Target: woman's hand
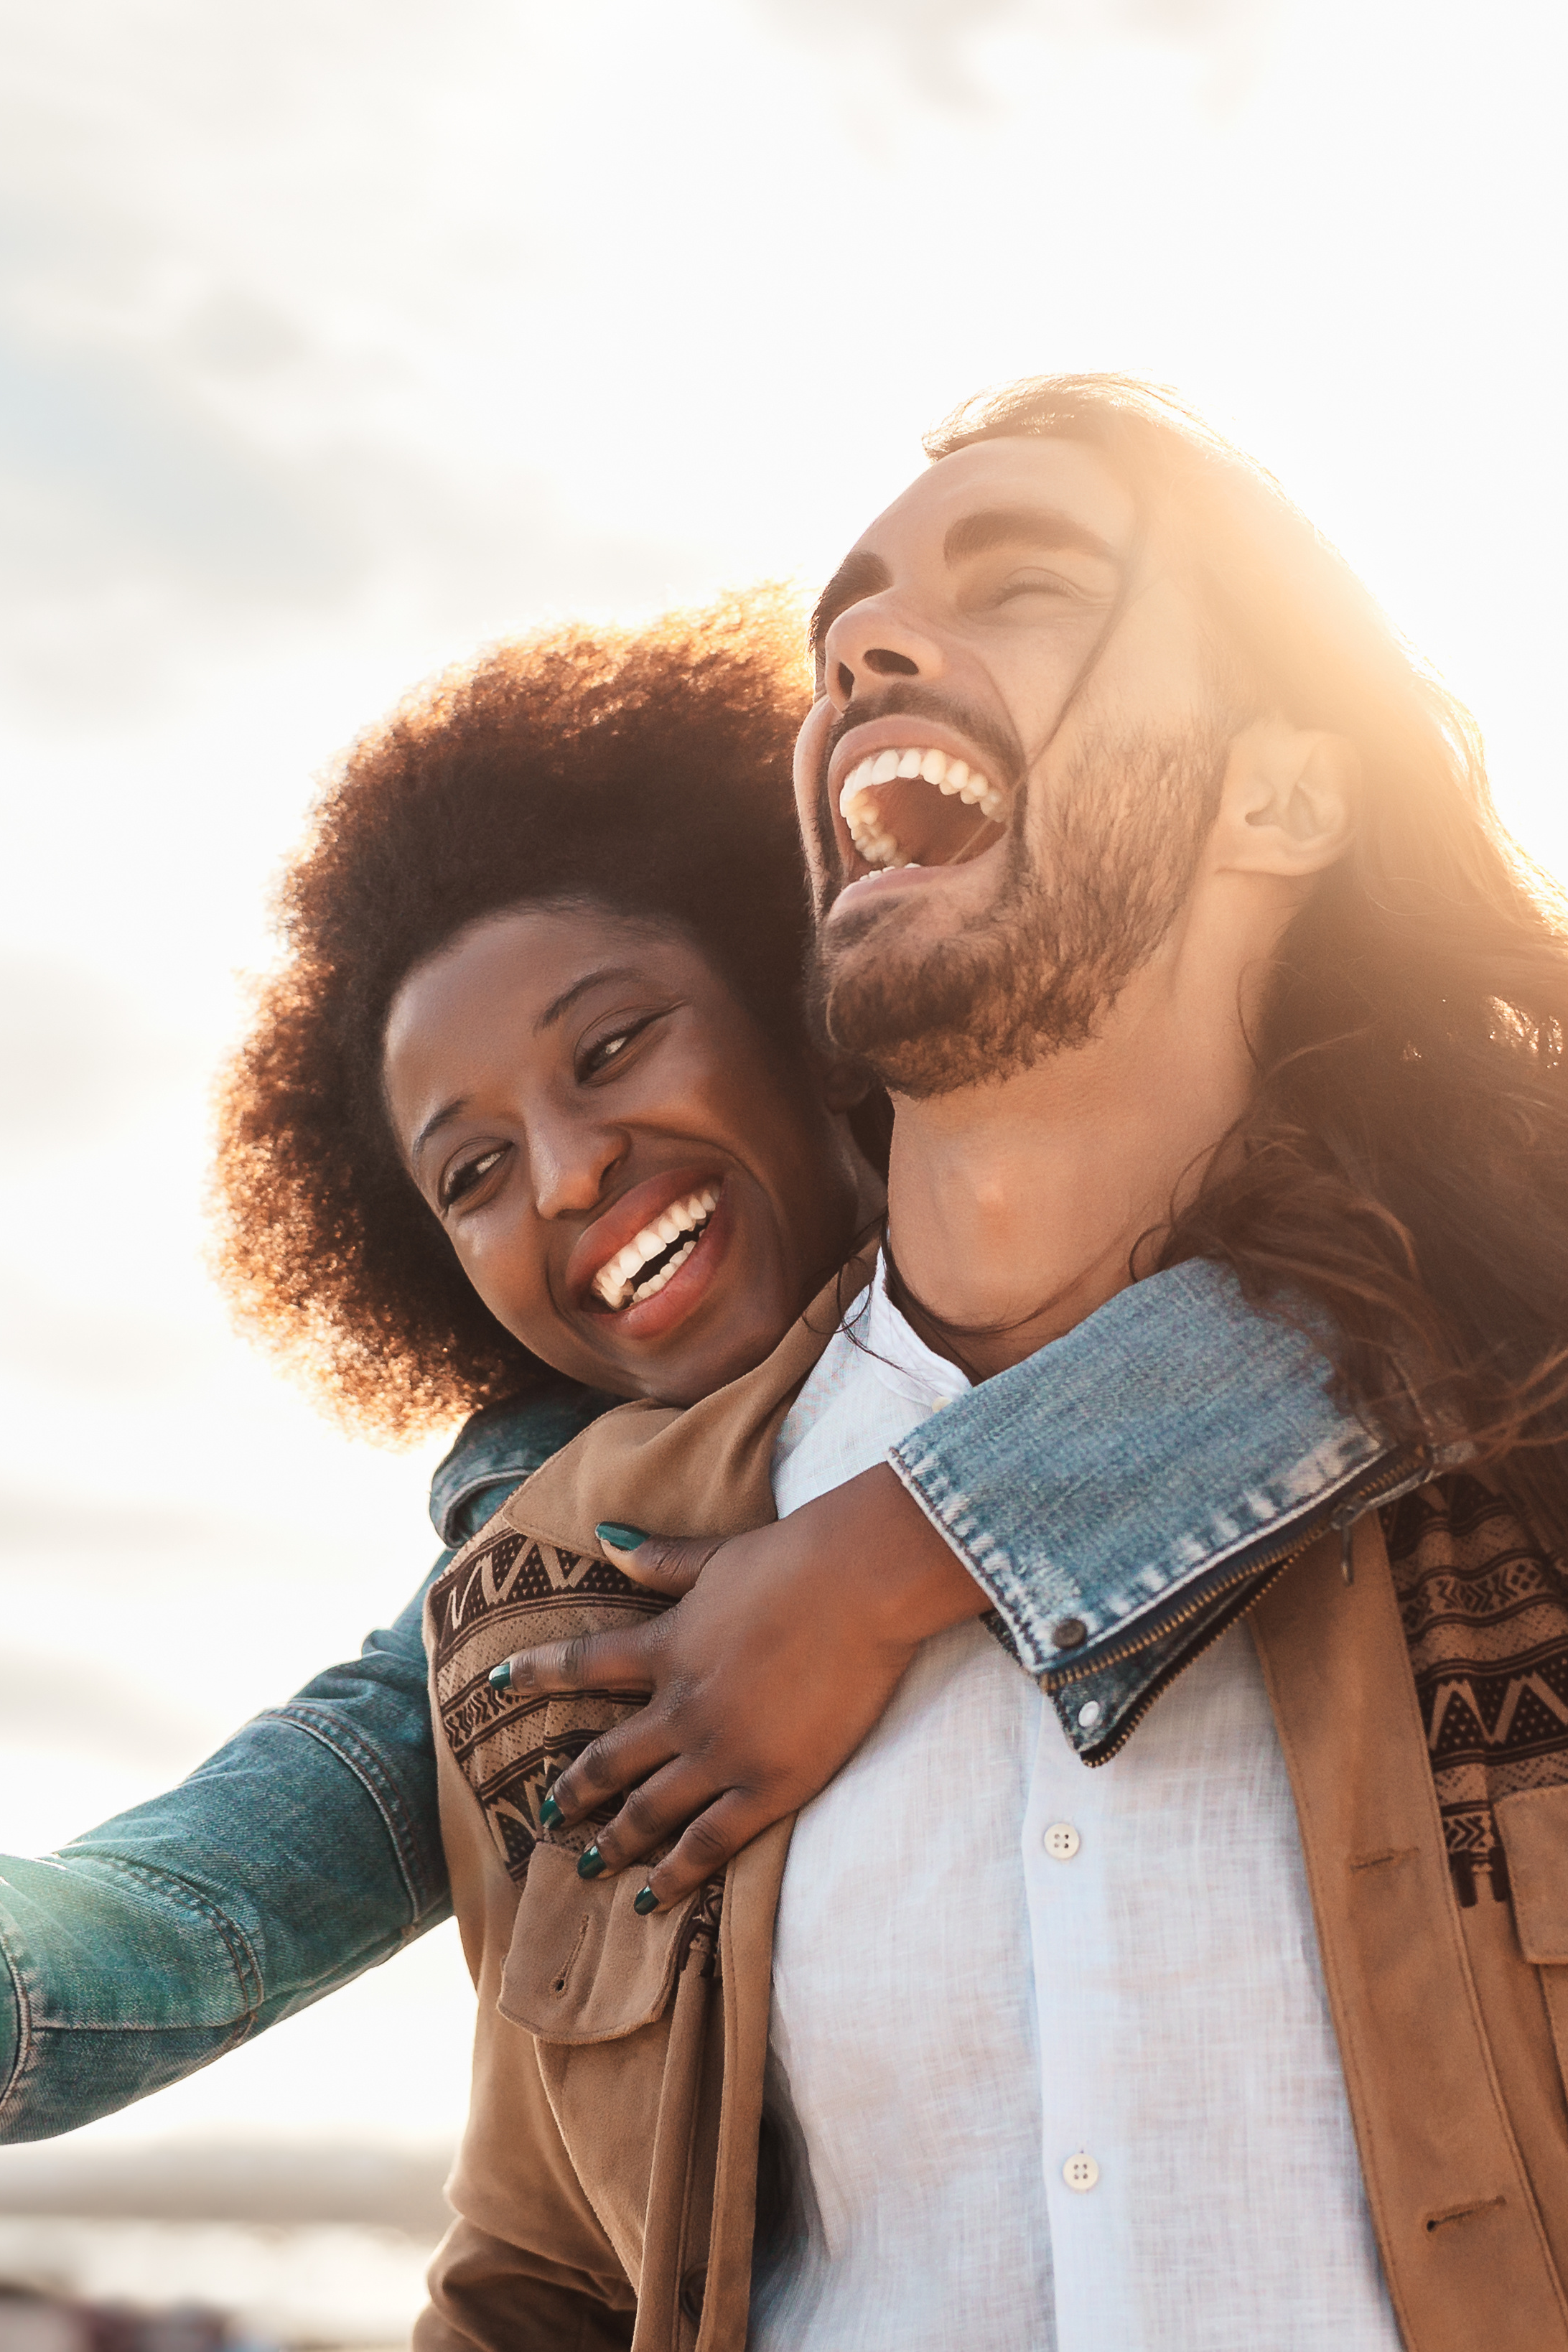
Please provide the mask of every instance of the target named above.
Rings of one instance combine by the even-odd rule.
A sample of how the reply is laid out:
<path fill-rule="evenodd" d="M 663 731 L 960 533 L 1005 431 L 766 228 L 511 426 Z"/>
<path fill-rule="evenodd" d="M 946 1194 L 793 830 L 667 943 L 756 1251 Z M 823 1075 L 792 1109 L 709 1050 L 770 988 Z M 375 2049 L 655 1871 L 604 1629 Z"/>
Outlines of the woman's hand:
<path fill-rule="evenodd" d="M 649 1705 L 595 1741 L 555 1781 L 545 1805 L 548 1827 L 571 1825 L 629 1790 L 617 1815 L 583 1858 L 588 1875 L 621 1871 L 685 1828 L 672 1850 L 654 1869 L 637 1907 L 650 1911 L 695 1889 L 771 1823 L 800 1808 L 826 1784 L 881 1716 L 917 1648 L 931 1635 L 989 1609 L 989 1600 L 884 1464 L 773 1524 L 722 1542 L 646 1537 L 633 1547 L 599 1539 L 627 1576 L 678 1598 L 677 1605 L 640 1628 L 542 1646 L 512 1657 L 491 1678 L 526 1695 L 589 1688 L 649 1692 Z"/>

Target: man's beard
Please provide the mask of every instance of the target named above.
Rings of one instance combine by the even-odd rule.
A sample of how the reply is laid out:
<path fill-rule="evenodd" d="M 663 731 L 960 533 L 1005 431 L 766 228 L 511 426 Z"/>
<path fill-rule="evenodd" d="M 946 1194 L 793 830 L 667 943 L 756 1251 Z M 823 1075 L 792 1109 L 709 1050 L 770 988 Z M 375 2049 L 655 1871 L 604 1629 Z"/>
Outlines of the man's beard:
<path fill-rule="evenodd" d="M 897 932 L 915 908 L 893 901 L 881 912 L 868 892 L 864 917 L 850 916 L 842 938 L 818 929 L 809 978 L 816 1021 L 835 1046 L 859 1058 L 894 1092 L 921 1099 L 1016 1076 L 1063 1050 L 1086 1044 L 1124 986 L 1164 939 L 1192 888 L 1205 841 L 1217 814 L 1228 739 L 1219 728 L 1198 726 L 1175 738 L 1091 745 L 1056 786 L 1032 841 L 1017 821 L 1006 839 L 1006 870 L 993 905 L 951 936 L 900 953 Z"/>

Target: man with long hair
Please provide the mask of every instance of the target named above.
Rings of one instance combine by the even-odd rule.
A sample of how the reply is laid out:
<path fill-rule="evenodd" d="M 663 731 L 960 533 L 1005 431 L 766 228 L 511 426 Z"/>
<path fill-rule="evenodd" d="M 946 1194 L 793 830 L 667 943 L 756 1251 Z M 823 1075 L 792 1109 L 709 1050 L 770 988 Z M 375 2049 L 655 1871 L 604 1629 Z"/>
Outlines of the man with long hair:
<path fill-rule="evenodd" d="M 773 1954 L 771 2107 L 793 2159 L 793 2221 L 759 2289 L 755 2341 L 772 2347 L 1568 2347 L 1568 1594 L 1557 1558 L 1568 1516 L 1568 932 L 1553 894 L 1498 824 L 1474 729 L 1277 485 L 1163 395 L 1113 377 L 1028 382 L 959 414 L 928 444 L 932 465 L 850 551 L 816 610 L 817 701 L 801 736 L 796 782 L 816 895 L 816 999 L 826 1035 L 883 1078 L 896 1104 L 887 1234 L 867 1323 L 834 1338 L 784 1420 L 772 1473 L 781 1524 L 721 1544 L 605 1543 L 631 1571 L 689 1596 L 647 1631 L 511 1663 L 514 1690 L 602 1684 L 654 1695 L 555 1785 L 561 1822 L 642 1783 L 594 1852 L 612 1874 L 690 1825 L 647 1876 L 665 1912 L 852 1749 L 854 1765 L 802 1811 L 783 1873 Z M 1329 1509 L 1274 1494 L 1245 1527 L 1197 1494 L 1174 1541 L 1147 1474 L 1202 1425 L 1206 1399 L 1153 1376 L 1216 1280 L 1316 1339 L 1370 1448 Z M 999 1442 L 988 1486 L 955 1470 L 971 1394 L 1096 1316 L 1131 1333 L 1121 1384 L 1076 1400 L 1113 1547 L 1036 1560 L 1037 1636 L 979 1656 L 969 1639 L 1061 1503 L 1036 1431 Z M 865 1574 L 813 1582 L 814 1496 L 858 1471 Z M 879 1724 L 825 1655 L 821 1624 L 844 1641 L 854 1588 L 861 1647 L 911 1671 Z M 868 1388 L 879 1355 L 925 1402 L 893 1432 Z M 777 1707 L 748 1694 L 747 1610 L 766 1625 Z M 793 1780 L 776 1742 L 781 1715 L 815 1761 Z M 902 1573 L 937 1528 L 948 1570 Z M 907 1899 L 924 1847 L 941 1848 L 943 1875 Z"/>

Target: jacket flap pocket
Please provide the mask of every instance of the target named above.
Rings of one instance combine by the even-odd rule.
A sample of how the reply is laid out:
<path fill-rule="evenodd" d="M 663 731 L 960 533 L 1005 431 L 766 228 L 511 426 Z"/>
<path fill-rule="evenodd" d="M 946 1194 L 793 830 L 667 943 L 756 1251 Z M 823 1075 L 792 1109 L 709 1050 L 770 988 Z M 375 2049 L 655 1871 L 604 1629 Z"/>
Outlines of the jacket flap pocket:
<path fill-rule="evenodd" d="M 1512 1793 L 1498 1801 L 1494 1815 L 1505 1851 L 1516 1926 L 1525 1959 L 1539 1966 L 1568 1965 L 1568 1788 L 1567 1784 Z"/>
<path fill-rule="evenodd" d="M 669 1911 L 641 1917 L 631 1906 L 644 1877 L 635 1867 L 606 1882 L 584 1881 L 577 1875 L 574 1853 L 540 1843 L 533 1851 L 513 1926 L 498 2005 L 501 2014 L 542 2040 L 574 2045 L 626 2037 L 663 2014 L 675 1980 L 683 1935 L 699 1896 L 694 1895 Z"/>

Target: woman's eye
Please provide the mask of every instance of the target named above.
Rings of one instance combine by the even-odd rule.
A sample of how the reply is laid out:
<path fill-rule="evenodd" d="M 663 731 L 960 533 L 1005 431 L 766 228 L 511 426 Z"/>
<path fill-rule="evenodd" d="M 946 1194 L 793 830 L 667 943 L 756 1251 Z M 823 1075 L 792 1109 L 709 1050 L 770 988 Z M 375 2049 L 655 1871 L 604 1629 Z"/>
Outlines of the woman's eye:
<path fill-rule="evenodd" d="M 651 1014 L 598 1039 L 584 1052 L 579 1066 L 579 1077 L 585 1078 L 597 1075 L 624 1052 L 658 1016 Z"/>
<path fill-rule="evenodd" d="M 495 1147 L 460 1163 L 450 1171 L 440 1191 L 440 1205 L 445 1210 L 453 1206 L 476 1189 L 500 1162 L 504 1155 L 502 1147 Z"/>

